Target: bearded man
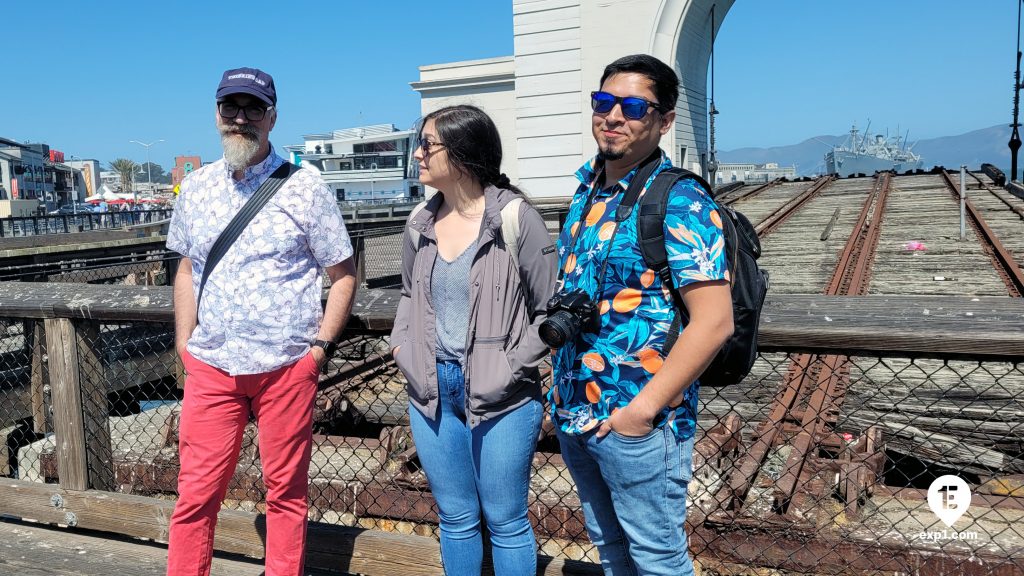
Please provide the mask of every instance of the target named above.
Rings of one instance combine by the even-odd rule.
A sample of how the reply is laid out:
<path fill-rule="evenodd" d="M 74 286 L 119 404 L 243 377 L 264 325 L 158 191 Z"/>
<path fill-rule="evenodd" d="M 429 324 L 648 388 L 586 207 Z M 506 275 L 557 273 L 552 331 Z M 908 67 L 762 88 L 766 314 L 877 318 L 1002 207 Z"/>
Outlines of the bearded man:
<path fill-rule="evenodd" d="M 183 255 L 174 282 L 176 345 L 187 373 L 180 420 L 178 498 L 169 528 L 168 575 L 209 575 L 217 514 L 236 466 L 243 432 L 252 412 L 259 430 L 258 443 L 266 492 L 266 576 L 298 576 L 303 573 L 307 509 L 308 469 L 311 455 L 313 406 L 319 372 L 333 351 L 350 312 L 355 289 L 351 244 L 333 193 L 315 171 L 305 168 L 295 171 L 249 223 L 209 275 L 198 300 L 201 280 L 213 243 L 236 214 L 285 160 L 276 154 L 268 139 L 277 119 L 277 94 L 271 75 L 252 67 L 225 71 L 216 93 L 216 124 L 222 139 L 224 158 L 189 174 L 181 185 L 168 236 L 167 247 Z M 322 304 L 322 275 L 325 271 L 332 282 L 325 310 Z"/>

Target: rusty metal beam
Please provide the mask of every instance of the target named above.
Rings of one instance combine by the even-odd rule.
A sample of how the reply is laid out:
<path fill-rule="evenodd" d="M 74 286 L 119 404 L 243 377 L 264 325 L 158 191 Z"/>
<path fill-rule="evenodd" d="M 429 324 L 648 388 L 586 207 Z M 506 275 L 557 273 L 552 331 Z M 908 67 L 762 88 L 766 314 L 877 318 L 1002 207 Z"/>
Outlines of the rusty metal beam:
<path fill-rule="evenodd" d="M 761 185 L 750 190 L 728 194 L 725 198 L 721 199 L 721 202 L 726 205 L 730 206 L 740 201 L 754 196 L 781 183 L 782 179 L 780 178 Z"/>
<path fill-rule="evenodd" d="M 981 243 L 992 259 L 996 270 L 1003 279 L 1011 296 L 1018 297 L 1024 296 L 1024 274 L 1009 251 L 1005 248 L 997 236 L 988 225 L 984 218 L 968 198 L 965 203 L 968 215 Z M 947 171 L 943 170 L 941 176 L 956 200 L 960 200 L 961 192 Z"/>
<path fill-rule="evenodd" d="M 1015 205 L 1010 201 L 1006 199 L 1003 195 L 992 188 L 982 180 L 973 172 L 968 171 L 967 173 L 976 180 L 980 188 L 987 190 L 998 199 L 1009 209 L 1024 221 L 1024 208 Z"/>
<path fill-rule="evenodd" d="M 820 176 L 809 188 L 777 209 L 755 226 L 755 230 L 759 238 L 763 238 L 772 232 L 805 204 L 816 196 L 829 184 L 835 180 L 835 175 Z"/>

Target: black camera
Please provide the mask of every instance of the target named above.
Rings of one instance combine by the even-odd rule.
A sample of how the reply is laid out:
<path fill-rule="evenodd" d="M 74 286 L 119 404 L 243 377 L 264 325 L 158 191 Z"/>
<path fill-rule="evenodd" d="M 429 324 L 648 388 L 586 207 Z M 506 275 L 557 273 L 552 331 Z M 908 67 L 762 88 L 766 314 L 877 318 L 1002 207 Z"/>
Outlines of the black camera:
<path fill-rule="evenodd" d="M 581 288 L 568 293 L 558 292 L 547 302 L 547 310 L 548 316 L 539 328 L 539 334 L 542 340 L 551 348 L 560 348 L 582 332 L 596 332 L 600 325 L 600 316 L 598 312 L 598 307 Z"/>

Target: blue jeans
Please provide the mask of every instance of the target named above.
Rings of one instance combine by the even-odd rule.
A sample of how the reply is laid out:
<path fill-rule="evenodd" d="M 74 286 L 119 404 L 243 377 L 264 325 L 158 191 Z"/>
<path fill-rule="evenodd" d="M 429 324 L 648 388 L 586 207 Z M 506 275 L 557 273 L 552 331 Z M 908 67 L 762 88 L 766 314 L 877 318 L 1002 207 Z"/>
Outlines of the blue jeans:
<path fill-rule="evenodd" d="M 667 425 L 640 438 L 626 437 L 613 432 L 598 440 L 594 432 L 581 435 L 569 435 L 557 430 L 563 458 L 576 484 L 590 538 L 597 547 L 606 576 L 674 575 L 690 576 L 694 574 L 685 529 L 687 487 L 692 474 L 692 455 L 694 440 L 680 441 Z"/>
<path fill-rule="evenodd" d="M 541 403 L 536 400 L 501 416 L 484 422 L 472 429 L 466 424 L 464 378 L 461 365 L 456 362 L 438 361 L 437 366 L 440 412 L 439 419 L 427 419 L 417 408 L 410 407 L 410 424 L 419 457 L 439 509 L 442 560 L 448 576 L 477 576 L 481 571 L 483 549 L 480 520 L 482 511 L 490 536 L 495 576 L 536 575 L 536 543 L 527 512 L 527 501 L 532 459 L 536 446 L 543 410 Z"/>

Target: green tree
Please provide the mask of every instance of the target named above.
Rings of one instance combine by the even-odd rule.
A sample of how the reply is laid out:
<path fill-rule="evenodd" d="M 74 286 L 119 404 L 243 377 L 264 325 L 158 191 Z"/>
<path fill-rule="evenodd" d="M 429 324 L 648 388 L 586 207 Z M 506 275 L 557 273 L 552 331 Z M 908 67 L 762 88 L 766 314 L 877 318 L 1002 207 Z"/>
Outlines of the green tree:
<path fill-rule="evenodd" d="M 122 192 L 131 192 L 133 189 L 133 185 L 135 173 L 138 169 L 139 165 L 130 159 L 122 158 L 118 158 L 110 163 L 111 169 L 119 174 L 121 178 L 121 182 Z"/>
<path fill-rule="evenodd" d="M 150 162 L 144 162 L 139 167 L 136 177 L 137 181 L 142 182 L 148 182 L 147 178 L 151 176 L 151 181 L 155 184 L 170 184 L 171 180 L 170 174 L 166 173 L 160 165 Z M 147 174 L 147 167 L 150 172 Z"/>

